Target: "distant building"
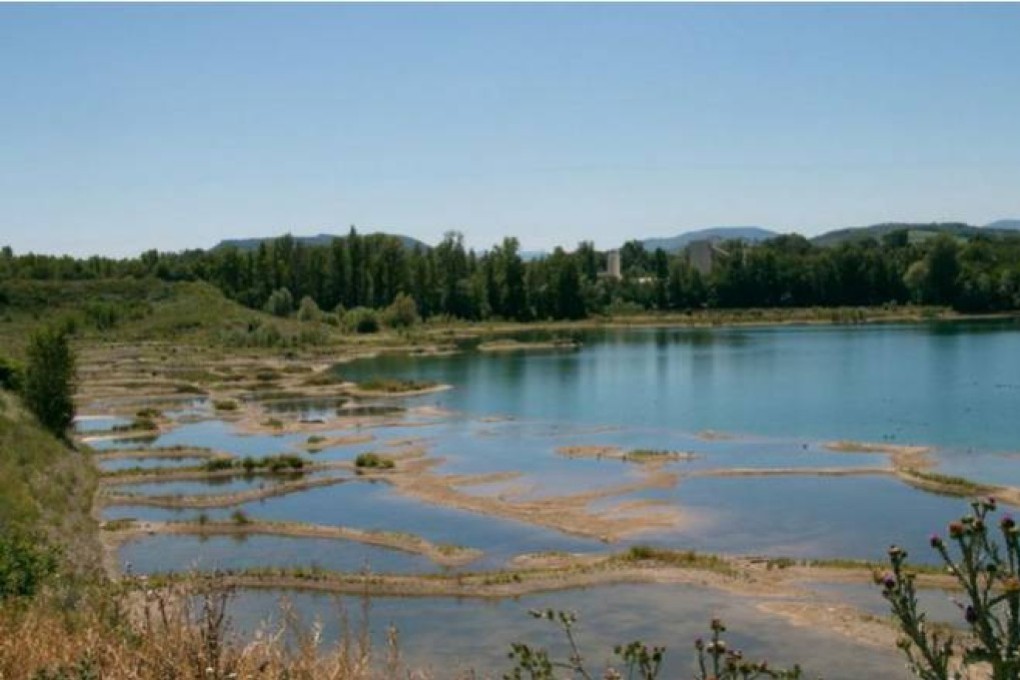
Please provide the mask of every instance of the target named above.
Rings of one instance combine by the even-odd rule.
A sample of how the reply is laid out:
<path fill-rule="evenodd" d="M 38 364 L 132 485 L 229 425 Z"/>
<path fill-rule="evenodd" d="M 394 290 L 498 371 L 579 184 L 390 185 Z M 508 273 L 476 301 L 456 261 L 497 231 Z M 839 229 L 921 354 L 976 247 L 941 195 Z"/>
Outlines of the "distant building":
<path fill-rule="evenodd" d="M 609 278 L 618 280 L 622 278 L 620 252 L 617 250 L 612 250 L 607 253 L 607 267 L 606 276 Z"/>
<path fill-rule="evenodd" d="M 686 249 L 690 263 L 698 271 L 703 275 L 710 274 L 716 262 L 721 258 L 728 257 L 729 253 L 725 250 L 719 247 L 712 240 L 700 240 L 691 242 Z"/>

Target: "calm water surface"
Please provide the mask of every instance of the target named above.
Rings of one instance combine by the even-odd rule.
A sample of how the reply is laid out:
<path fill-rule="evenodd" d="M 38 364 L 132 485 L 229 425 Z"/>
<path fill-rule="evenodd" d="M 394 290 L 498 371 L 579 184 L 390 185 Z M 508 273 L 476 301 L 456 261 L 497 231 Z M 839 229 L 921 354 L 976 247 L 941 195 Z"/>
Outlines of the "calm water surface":
<path fill-rule="evenodd" d="M 977 323 L 759 328 L 610 330 L 585 333 L 580 351 L 493 354 L 471 353 L 429 358 L 387 357 L 342 365 L 337 370 L 355 380 L 385 374 L 455 384 L 455 388 L 430 399 L 457 410 L 563 422 L 663 427 L 693 432 L 706 429 L 818 440 L 849 438 L 874 441 L 915 442 L 969 450 L 1012 451 L 1020 448 L 1015 418 L 1020 407 L 1020 326 L 1015 320 Z"/>

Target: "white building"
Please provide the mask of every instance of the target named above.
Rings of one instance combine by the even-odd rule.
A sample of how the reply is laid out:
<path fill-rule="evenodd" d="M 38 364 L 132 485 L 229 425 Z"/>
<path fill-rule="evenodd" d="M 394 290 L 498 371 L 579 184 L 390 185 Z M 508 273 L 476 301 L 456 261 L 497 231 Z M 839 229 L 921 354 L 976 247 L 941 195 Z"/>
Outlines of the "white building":
<path fill-rule="evenodd" d="M 617 250 L 612 250 L 607 253 L 607 270 L 606 274 L 608 278 L 616 279 L 618 280 L 622 278 L 620 252 Z"/>

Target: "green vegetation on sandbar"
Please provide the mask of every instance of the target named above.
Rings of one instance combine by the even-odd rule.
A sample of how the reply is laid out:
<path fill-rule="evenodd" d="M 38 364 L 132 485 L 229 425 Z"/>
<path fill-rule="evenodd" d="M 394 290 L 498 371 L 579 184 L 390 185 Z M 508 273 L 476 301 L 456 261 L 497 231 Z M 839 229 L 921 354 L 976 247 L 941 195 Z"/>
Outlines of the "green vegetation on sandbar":
<path fill-rule="evenodd" d="M 995 487 L 983 484 L 961 477 L 926 471 L 911 468 L 904 471 L 908 481 L 912 479 L 932 484 L 944 493 L 961 496 L 973 496 L 994 493 Z"/>
<path fill-rule="evenodd" d="M 421 391 L 431 389 L 437 387 L 439 383 L 432 381 L 422 381 L 409 379 L 381 378 L 376 377 L 357 383 L 358 389 L 369 392 L 381 392 L 395 394 Z"/>
<path fill-rule="evenodd" d="M 618 561 L 638 563 L 643 562 L 651 562 L 676 567 L 711 571 L 730 576 L 736 576 L 739 572 L 729 561 L 722 557 L 712 554 L 701 553 L 691 550 L 683 551 L 662 549 L 644 545 L 634 545 L 624 553 L 615 557 Z"/>
<path fill-rule="evenodd" d="M 233 400 L 215 400 L 214 403 L 214 408 L 218 411 L 234 411 L 238 410 L 239 406 L 237 402 Z"/>
<path fill-rule="evenodd" d="M 366 452 L 358 455 L 355 460 L 355 467 L 361 469 L 391 469 L 395 467 L 395 463 L 392 459 L 373 452 Z"/>
<path fill-rule="evenodd" d="M 292 454 L 282 454 L 256 458 L 248 456 L 240 459 L 234 458 L 216 458 L 208 461 L 202 466 L 205 471 L 212 472 L 227 470 L 242 470 L 246 473 L 267 470 L 272 473 L 291 472 L 301 471 L 305 467 L 306 461 L 300 456 Z"/>

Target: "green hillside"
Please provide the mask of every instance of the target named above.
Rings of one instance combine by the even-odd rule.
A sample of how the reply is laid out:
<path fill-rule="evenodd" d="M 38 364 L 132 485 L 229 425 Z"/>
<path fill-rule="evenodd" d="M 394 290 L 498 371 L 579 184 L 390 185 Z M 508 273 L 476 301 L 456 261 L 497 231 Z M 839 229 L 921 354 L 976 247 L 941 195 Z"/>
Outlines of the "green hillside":
<path fill-rule="evenodd" d="M 96 484 L 96 470 L 88 459 L 88 454 L 71 449 L 68 445 L 41 428 L 33 416 L 24 409 L 15 395 L 0 389 L 0 527 L 15 527 L 44 535 L 51 545 L 60 546 L 63 563 L 73 571 L 80 573 L 97 569 L 101 560 L 95 520 L 90 515 Z"/>
<path fill-rule="evenodd" d="M 33 329 L 48 323 L 66 324 L 78 340 L 132 342 L 163 341 L 178 344 L 222 344 L 239 334 L 246 335 L 253 326 L 272 327 L 284 338 L 297 337 L 308 329 L 296 321 L 272 317 L 229 300 L 213 285 L 203 282 L 169 282 L 151 278 L 119 278 L 80 281 L 12 280 L 0 283 L 0 344 L 10 356 L 21 357 L 27 337 Z"/>

